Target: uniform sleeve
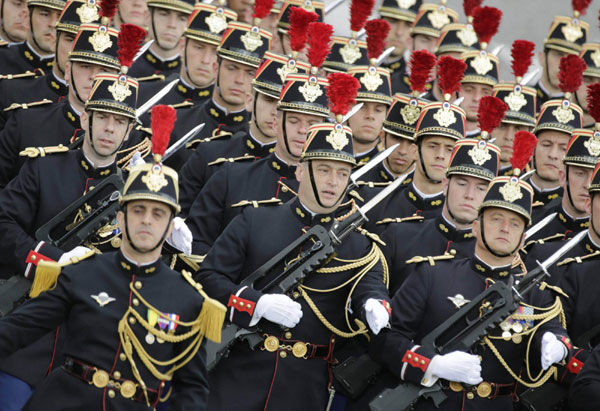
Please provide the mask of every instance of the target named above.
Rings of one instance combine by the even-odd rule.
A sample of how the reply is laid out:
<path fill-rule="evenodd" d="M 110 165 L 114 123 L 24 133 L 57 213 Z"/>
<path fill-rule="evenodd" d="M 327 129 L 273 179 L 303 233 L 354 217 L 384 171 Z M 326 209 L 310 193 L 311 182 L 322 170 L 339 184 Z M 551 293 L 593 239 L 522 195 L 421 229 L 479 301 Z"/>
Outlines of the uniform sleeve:
<path fill-rule="evenodd" d="M 4 127 L 0 133 L 0 188 L 4 188 L 15 176 L 15 169 L 17 165 L 19 157 L 19 143 L 21 139 L 21 127 L 25 121 L 20 111 L 17 111 L 8 117 L 8 119 Z"/>
<path fill-rule="evenodd" d="M 206 410 L 208 406 L 208 396 L 209 392 L 207 371 L 206 366 L 206 340 L 204 340 L 197 354 L 183 367 L 174 373 L 172 386 L 173 388 L 170 404 L 170 410 Z"/>
<path fill-rule="evenodd" d="M 569 409 L 573 411 L 586 411 L 600 409 L 600 346 L 596 346 L 591 356 L 586 362 L 582 370 L 575 379 L 571 387 L 569 397 Z"/>
<path fill-rule="evenodd" d="M 566 318 L 567 326 L 571 323 L 575 310 L 577 298 L 579 292 L 579 288 L 577 278 L 577 272 L 576 267 L 578 266 L 574 264 L 570 264 L 564 272 L 559 285 L 561 289 L 565 292 L 568 297 L 561 297 L 564 313 Z"/>
<path fill-rule="evenodd" d="M 205 176 L 207 167 L 206 160 L 202 146 L 200 146 L 191 155 L 179 172 L 180 190 L 180 205 L 182 209 L 182 214 L 186 216 L 189 214 L 191 206 L 196 198 L 197 194 L 201 192 L 206 182 L 206 178 Z"/>

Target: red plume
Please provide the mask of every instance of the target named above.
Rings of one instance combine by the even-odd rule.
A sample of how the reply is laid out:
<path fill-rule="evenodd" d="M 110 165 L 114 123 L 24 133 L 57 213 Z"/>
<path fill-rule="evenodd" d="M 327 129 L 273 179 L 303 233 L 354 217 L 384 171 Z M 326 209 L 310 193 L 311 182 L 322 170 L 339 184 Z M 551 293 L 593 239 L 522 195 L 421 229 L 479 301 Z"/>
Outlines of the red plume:
<path fill-rule="evenodd" d="M 133 24 L 124 23 L 120 27 L 120 31 L 118 37 L 118 57 L 122 66 L 130 67 L 132 64 L 135 56 L 140 49 L 142 40 L 146 37 L 147 32 L 143 29 Z"/>
<path fill-rule="evenodd" d="M 367 54 L 369 59 L 377 59 L 382 53 L 384 49 L 387 36 L 390 30 L 390 24 L 386 21 L 382 19 L 375 19 L 367 22 L 365 26 L 365 30 L 367 34 Z"/>
<path fill-rule="evenodd" d="M 373 0 L 352 0 L 350 8 L 350 26 L 352 31 L 357 32 L 361 30 L 364 26 L 366 22 L 372 11 L 375 1 Z"/>
<path fill-rule="evenodd" d="M 535 44 L 532 42 L 525 40 L 515 40 L 513 43 L 511 52 L 512 60 L 512 67 L 513 73 L 515 77 L 523 77 L 529 68 L 531 64 L 532 58 L 534 54 Z"/>
<path fill-rule="evenodd" d="M 477 35 L 480 42 L 488 44 L 493 36 L 497 33 L 502 15 L 502 12 L 497 8 L 485 6 L 486 7 L 478 7 L 473 10 L 473 28 Z"/>
<path fill-rule="evenodd" d="M 572 93 L 579 89 L 583 80 L 583 73 L 587 67 L 585 61 L 576 55 L 569 55 L 565 56 L 560 59 L 558 79 L 559 79 L 559 88 L 565 93 L 569 92 Z"/>
<path fill-rule="evenodd" d="M 516 132 L 513 143 L 513 153 L 509 161 L 514 169 L 523 170 L 530 160 L 533 155 L 537 143 L 537 139 L 535 135 L 529 132 L 521 130 Z"/>
<path fill-rule="evenodd" d="M 594 83 L 587 86 L 587 93 L 588 113 L 594 118 L 595 122 L 600 122 L 600 83 Z"/>
<path fill-rule="evenodd" d="M 330 110 L 334 115 L 343 115 L 347 114 L 354 104 L 360 84 L 358 80 L 350 74 L 337 72 L 328 75 L 327 79 L 329 84 L 326 89 L 327 96 L 329 100 Z"/>
<path fill-rule="evenodd" d="M 481 98 L 478 108 L 477 120 L 482 131 L 485 131 L 491 134 L 493 130 L 499 126 L 501 121 L 504 117 L 508 106 L 502 101 L 499 98 L 491 96 L 485 96 Z"/>
<path fill-rule="evenodd" d="M 288 33 L 290 40 L 290 46 L 293 51 L 300 52 L 305 47 L 307 40 L 307 29 L 310 23 L 317 21 L 319 16 L 316 13 L 308 11 L 300 7 L 291 7 L 289 17 L 290 25 Z"/>
<path fill-rule="evenodd" d="M 464 76 L 464 72 L 466 69 L 466 65 L 464 61 L 448 56 L 442 56 L 438 62 L 438 68 L 439 86 L 443 93 L 452 95 L 454 92 L 458 92 L 460 88 L 460 82 Z"/>
<path fill-rule="evenodd" d="M 273 6 L 274 2 L 274 0 L 255 0 L 254 8 L 254 12 L 252 16 L 254 18 L 262 19 L 268 16 Z"/>
<path fill-rule="evenodd" d="M 580 15 L 585 15 L 588 8 L 592 1 L 593 0 L 572 0 L 572 6 L 573 10 L 579 12 Z"/>
<path fill-rule="evenodd" d="M 311 22 L 308 27 L 308 46 L 307 57 L 311 66 L 319 68 L 322 65 L 329 53 L 331 48 L 330 43 L 331 36 L 333 32 L 333 28 L 331 25 L 321 22 Z"/>
<path fill-rule="evenodd" d="M 432 54 L 425 50 L 419 50 L 411 52 L 410 63 L 410 84 L 412 90 L 420 93 L 425 91 L 425 86 L 430 77 L 432 68 L 435 66 L 436 61 L 436 57 Z"/>
<path fill-rule="evenodd" d="M 463 3 L 463 9 L 466 16 L 468 17 L 473 15 L 473 12 L 476 7 L 480 7 L 483 0 L 464 0 Z"/>
<path fill-rule="evenodd" d="M 152 108 L 151 115 L 152 143 L 152 153 L 163 156 L 168 146 L 176 118 L 176 110 L 168 105 L 157 105 Z"/>
<path fill-rule="evenodd" d="M 102 17 L 106 17 L 110 19 L 111 19 L 115 16 L 120 0 L 104 0 L 100 1 L 100 13 L 99 13 Z"/>

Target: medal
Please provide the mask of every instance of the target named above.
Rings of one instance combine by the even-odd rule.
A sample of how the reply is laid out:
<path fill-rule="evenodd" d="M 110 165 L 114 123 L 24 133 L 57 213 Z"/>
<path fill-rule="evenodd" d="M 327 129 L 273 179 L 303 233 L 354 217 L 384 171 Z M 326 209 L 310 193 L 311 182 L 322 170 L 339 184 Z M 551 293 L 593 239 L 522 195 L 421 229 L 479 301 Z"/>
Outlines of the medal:
<path fill-rule="evenodd" d="M 158 318 L 158 314 L 154 311 L 150 309 L 147 309 L 147 322 L 148 320 L 149 327 L 154 328 L 157 322 Z M 154 343 L 155 341 L 155 337 L 149 330 L 145 337 L 145 339 L 146 343 L 150 345 Z"/>

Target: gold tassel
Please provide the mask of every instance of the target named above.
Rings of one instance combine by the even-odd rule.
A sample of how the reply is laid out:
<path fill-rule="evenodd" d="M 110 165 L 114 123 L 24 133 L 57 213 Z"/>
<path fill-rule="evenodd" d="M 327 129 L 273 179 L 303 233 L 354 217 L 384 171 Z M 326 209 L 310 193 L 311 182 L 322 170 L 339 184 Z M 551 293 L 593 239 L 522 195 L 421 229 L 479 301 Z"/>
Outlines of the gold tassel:
<path fill-rule="evenodd" d="M 29 294 L 31 298 L 37 297 L 41 292 L 53 289 L 56 286 L 58 278 L 62 268 L 59 263 L 52 261 L 40 261 L 37 266 L 33 283 Z"/>
<path fill-rule="evenodd" d="M 203 289 L 201 285 L 193 280 L 191 273 L 185 270 L 182 270 L 182 275 L 198 292 L 204 299 L 202 308 L 198 320 L 200 333 L 210 340 L 216 343 L 221 343 L 221 333 L 227 309 L 223 304 L 216 300 L 209 297 Z"/>

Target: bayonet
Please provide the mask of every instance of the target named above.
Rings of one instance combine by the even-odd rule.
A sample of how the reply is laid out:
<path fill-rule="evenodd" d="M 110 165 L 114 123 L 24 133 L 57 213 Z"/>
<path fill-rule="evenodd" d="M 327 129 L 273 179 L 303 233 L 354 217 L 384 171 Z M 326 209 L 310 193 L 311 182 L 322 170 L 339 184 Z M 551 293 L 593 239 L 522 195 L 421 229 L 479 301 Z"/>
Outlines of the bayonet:
<path fill-rule="evenodd" d="M 352 183 L 356 186 L 359 178 L 363 176 L 386 158 L 400 145 L 398 143 L 380 152 L 368 162 L 364 165 L 360 167 L 355 171 L 351 174 L 350 179 Z"/>
<path fill-rule="evenodd" d="M 350 111 L 343 117 L 342 123 L 346 122 L 347 121 L 363 107 L 364 103 L 359 103 L 355 105 L 354 105 Z"/>
<path fill-rule="evenodd" d="M 166 150 L 163 156 L 163 161 L 167 159 L 171 156 L 198 134 L 204 127 L 206 123 L 203 123 L 196 126 Z"/>
<path fill-rule="evenodd" d="M 375 65 L 378 66 L 379 66 L 392 54 L 395 49 L 395 47 L 389 47 L 381 53 L 382 54 L 378 57 Z"/>
<path fill-rule="evenodd" d="M 526 231 L 525 236 L 526 240 L 536 233 L 551 222 L 555 217 L 558 214 L 555 212 L 548 215 Z"/>
<path fill-rule="evenodd" d="M 327 15 L 328 14 L 340 5 L 344 3 L 345 0 L 335 0 L 326 5 L 324 10 L 324 14 Z"/>
<path fill-rule="evenodd" d="M 164 97 L 179 81 L 179 79 L 175 79 L 170 82 L 136 110 L 136 118 L 138 119 L 145 113 L 150 109 Z"/>
<path fill-rule="evenodd" d="M 134 57 L 133 61 L 135 62 L 141 55 L 143 55 L 154 42 L 153 38 L 152 40 L 150 40 L 141 46 L 139 51 L 138 52 Z"/>

